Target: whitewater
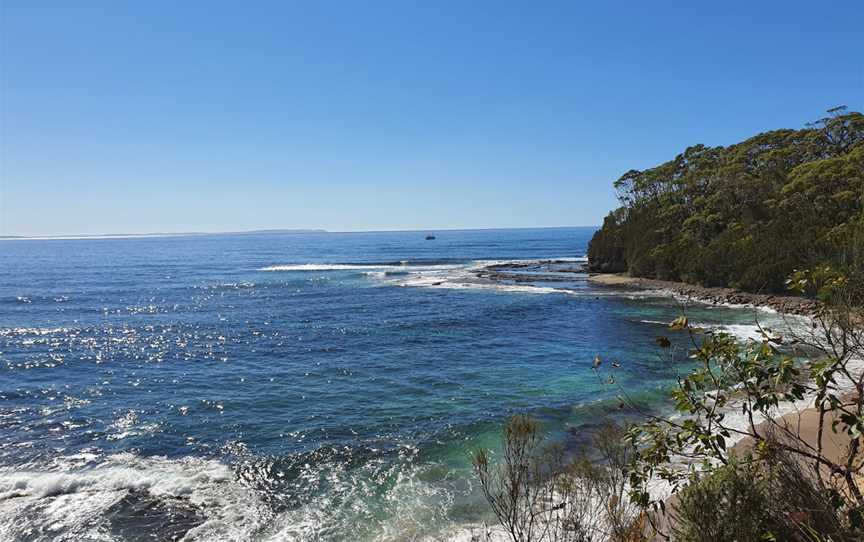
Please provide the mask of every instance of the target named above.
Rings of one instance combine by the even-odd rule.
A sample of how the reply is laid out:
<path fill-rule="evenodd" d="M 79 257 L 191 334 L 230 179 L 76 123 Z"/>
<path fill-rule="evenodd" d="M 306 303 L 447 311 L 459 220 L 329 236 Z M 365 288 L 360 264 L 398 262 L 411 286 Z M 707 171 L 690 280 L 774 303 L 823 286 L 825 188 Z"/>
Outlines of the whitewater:
<path fill-rule="evenodd" d="M 634 419 L 636 412 L 619 411 L 615 391 L 599 385 L 590 365 L 597 354 L 622 365 L 616 378 L 643 407 L 662 414 L 668 409 L 667 392 L 688 359 L 665 360 L 654 341 L 680 313 L 678 301 L 663 292 L 635 292 L 590 284 L 583 267 L 591 227 L 550 229 L 438 232 L 431 242 L 421 232 L 211 235 L 116 239 L 69 239 L 0 244 L 0 540 L 135 540 L 141 537 L 186 540 L 352 540 L 367 541 L 444 540 L 491 519 L 470 467 L 469 452 L 479 446 L 498 447 L 501 424 L 516 411 L 538 418 L 546 435 L 576 454 L 599 423 Z M 687 310 L 693 322 L 753 337 L 755 309 L 694 305 Z M 779 314 L 758 313 L 763 325 L 781 324 Z"/>

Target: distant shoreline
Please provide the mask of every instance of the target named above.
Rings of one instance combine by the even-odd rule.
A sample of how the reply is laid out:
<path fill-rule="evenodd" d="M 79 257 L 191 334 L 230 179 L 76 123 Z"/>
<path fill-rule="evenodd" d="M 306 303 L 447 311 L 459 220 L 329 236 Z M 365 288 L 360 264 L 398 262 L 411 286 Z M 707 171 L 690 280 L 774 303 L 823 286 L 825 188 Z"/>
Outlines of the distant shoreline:
<path fill-rule="evenodd" d="M 98 234 L 80 234 L 49 236 L 0 236 L 0 241 L 5 240 L 74 240 L 97 239 L 124 239 L 170 237 L 185 237 L 219 235 L 241 235 L 272 234 L 298 234 L 321 233 L 329 233 L 325 230 L 321 229 L 272 229 L 270 230 L 256 230 L 240 231 L 218 232 L 164 232 L 140 233 Z"/>
<path fill-rule="evenodd" d="M 644 290 L 669 290 L 675 295 L 714 305 L 735 305 L 742 306 L 767 307 L 780 313 L 796 315 L 812 315 L 818 311 L 819 303 L 815 300 L 794 296 L 749 293 L 732 288 L 706 287 L 686 283 L 637 277 L 621 274 L 602 273 L 589 275 L 588 280 L 596 285 Z"/>
<path fill-rule="evenodd" d="M 600 226 L 588 225 L 586 226 L 554 226 L 520 227 L 470 228 L 436 228 L 414 229 L 368 230 L 333 231 L 324 229 L 269 229 L 230 231 L 198 232 L 166 232 L 99 234 L 76 234 L 35 236 L 13 235 L 0 235 L 0 241 L 33 240 L 75 240 L 98 239 L 127 239 L 165 237 L 182 237 L 228 235 L 257 235 L 280 234 L 352 234 L 375 233 L 416 233 L 443 232 L 488 231 L 535 230 L 570 229 L 598 229 Z"/>

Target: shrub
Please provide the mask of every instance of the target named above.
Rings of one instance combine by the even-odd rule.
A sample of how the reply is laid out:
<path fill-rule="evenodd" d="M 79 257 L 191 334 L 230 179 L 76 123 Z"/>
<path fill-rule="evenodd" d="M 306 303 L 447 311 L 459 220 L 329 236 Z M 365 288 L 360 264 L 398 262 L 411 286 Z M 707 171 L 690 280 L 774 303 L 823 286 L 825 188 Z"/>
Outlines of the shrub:
<path fill-rule="evenodd" d="M 821 542 L 825 541 L 842 542 L 860 541 L 864 533 L 850 519 L 849 503 L 836 488 L 825 484 L 799 460 L 793 457 L 772 441 L 759 454 L 732 460 L 723 466 L 708 472 L 679 492 L 669 507 L 671 539 L 676 542 L 757 541 Z"/>
<path fill-rule="evenodd" d="M 585 458 L 568 461 L 559 447 L 542 448 L 537 422 L 524 415 L 516 415 L 505 426 L 500 460 L 495 461 L 490 451 L 483 449 L 475 451 L 473 462 L 485 496 L 500 525 L 512 542 L 560 542 L 629 541 L 641 540 L 640 512 L 627 499 L 627 468 L 632 456 L 621 429 L 609 425 L 593 439 L 594 448 L 600 455 L 600 461 L 592 462 Z"/>

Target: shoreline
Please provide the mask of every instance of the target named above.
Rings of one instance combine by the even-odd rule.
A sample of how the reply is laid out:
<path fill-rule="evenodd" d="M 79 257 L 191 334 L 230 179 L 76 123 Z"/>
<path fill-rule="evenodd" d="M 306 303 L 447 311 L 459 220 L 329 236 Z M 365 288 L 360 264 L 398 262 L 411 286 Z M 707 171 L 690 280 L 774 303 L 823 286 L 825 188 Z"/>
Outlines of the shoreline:
<path fill-rule="evenodd" d="M 801 297 L 788 295 L 760 294 L 752 293 L 726 287 L 708 287 L 679 282 L 630 276 L 623 274 L 597 273 L 599 274 L 589 274 L 588 281 L 595 285 L 636 290 L 669 290 L 673 295 L 712 305 L 728 305 L 751 306 L 771 309 L 779 313 L 806 316 L 811 316 L 817 313 L 820 305 L 817 301 Z"/>
<path fill-rule="evenodd" d="M 731 288 L 707 287 L 680 282 L 629 276 L 622 273 L 589 273 L 588 282 L 596 286 L 622 290 L 662 291 L 669 292 L 672 296 L 706 304 L 769 309 L 781 314 L 811 318 L 817 315 L 820 309 L 820 302 L 810 299 L 788 295 L 755 294 Z M 820 439 L 819 430 L 819 411 L 814 404 L 814 397 L 810 396 L 800 401 L 782 401 L 771 414 L 754 424 L 756 432 L 764 436 L 774 433 L 782 435 L 783 431 L 800 439 L 803 446 L 816 447 Z M 821 435 L 824 455 L 832 461 L 841 461 L 848 448 L 852 437 L 841 431 L 832 431 L 832 422 L 838 418 L 836 413 L 831 413 L 824 427 L 829 428 Z M 678 497 L 678 493 L 667 493 L 665 488 L 660 490 L 660 499 L 665 503 L 666 512 L 654 512 L 655 526 L 667 530 L 673 520 Z M 744 456 L 752 451 L 757 440 L 751 435 L 742 435 L 734 439 L 729 449 L 730 456 Z M 666 540 L 663 536 L 652 530 L 648 535 L 651 542 Z M 846 393 L 853 393 L 851 387 L 840 390 Z M 860 488 L 864 479 L 859 477 L 858 482 Z M 801 458 L 802 465 L 809 464 Z"/>

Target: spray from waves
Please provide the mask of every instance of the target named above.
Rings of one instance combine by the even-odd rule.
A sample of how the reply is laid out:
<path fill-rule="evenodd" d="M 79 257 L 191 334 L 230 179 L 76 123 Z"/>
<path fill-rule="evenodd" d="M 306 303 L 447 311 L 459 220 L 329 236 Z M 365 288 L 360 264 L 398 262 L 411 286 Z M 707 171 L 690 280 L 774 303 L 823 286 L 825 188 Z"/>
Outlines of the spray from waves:
<path fill-rule="evenodd" d="M 267 541 L 344 540 L 384 540 L 401 541 L 429 539 L 453 522 L 451 516 L 457 493 L 465 492 L 448 487 L 447 481 L 432 482 L 427 479 L 435 474 L 429 465 L 413 468 L 403 465 L 371 462 L 357 469 L 327 468 L 326 482 L 330 487 L 328 491 L 320 492 L 299 506 L 279 513 L 260 538 Z"/>
<path fill-rule="evenodd" d="M 317 453 L 289 460 L 290 466 L 271 459 L 233 467 L 215 459 L 142 457 L 126 452 L 100 458 L 99 454 L 81 454 L 56 461 L 48 468 L 0 468 L 0 541 L 12 540 L 51 541 L 156 539 L 195 542 L 218 540 L 274 542 L 279 541 L 336 540 L 434 540 L 440 532 L 463 524 L 465 511 L 474 515 L 478 498 L 468 477 L 436 463 L 416 463 L 416 453 L 400 448 L 398 460 L 389 461 L 372 452 Z M 443 468 L 450 473 L 442 477 Z"/>
<path fill-rule="evenodd" d="M 0 532 L 10 540 L 124 540 L 131 535 L 140 536 L 141 531 L 152 532 L 156 539 L 211 540 L 246 540 L 269 519 L 269 511 L 252 491 L 235 482 L 232 470 L 221 462 L 198 458 L 174 460 L 158 457 L 142 458 L 130 453 L 122 453 L 109 457 L 99 464 L 70 469 L 41 471 L 0 469 Z"/>

